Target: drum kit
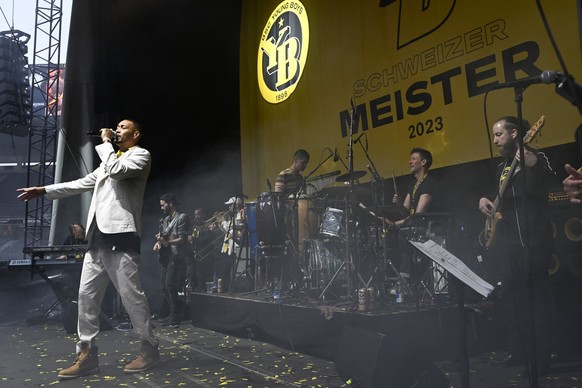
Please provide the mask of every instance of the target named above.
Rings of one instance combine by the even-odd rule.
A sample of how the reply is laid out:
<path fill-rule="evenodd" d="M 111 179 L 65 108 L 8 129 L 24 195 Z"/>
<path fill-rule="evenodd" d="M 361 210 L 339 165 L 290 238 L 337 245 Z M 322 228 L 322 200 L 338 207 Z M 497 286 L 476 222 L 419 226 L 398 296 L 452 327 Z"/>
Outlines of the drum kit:
<path fill-rule="evenodd" d="M 391 259 L 398 255 L 398 241 L 396 228 L 386 228 L 384 220 L 396 221 L 407 217 L 407 210 L 401 205 L 378 205 L 384 202 L 383 180 L 369 156 L 366 147 L 359 140 L 365 133 L 352 140 L 354 130 L 350 130 L 347 166 L 336 152 L 326 148 L 330 153 L 304 178 L 307 183 L 311 175 L 328 159 L 340 160 L 348 172 L 338 176 L 335 181 L 339 186 L 325 187 L 309 195 L 294 195 L 288 198 L 281 198 L 277 193 L 267 192 L 259 195 L 256 202 L 247 205 L 247 216 L 255 228 L 250 228 L 250 243 L 256 246 L 255 289 L 268 284 L 275 276 L 284 284 L 292 284 L 299 289 L 310 290 L 320 301 L 335 298 L 353 299 L 363 289 L 387 290 L 388 280 L 401 278 Z M 352 147 L 356 143 L 360 144 L 369 162 L 368 169 L 373 177 L 370 185 L 360 185 L 358 180 L 364 177 L 367 171 L 353 171 Z M 418 239 L 427 231 L 417 228 L 411 238 Z M 367 207 L 361 202 L 366 202 L 374 204 Z"/>
<path fill-rule="evenodd" d="M 257 279 L 256 288 L 267 287 L 271 279 L 276 277 L 300 290 L 309 290 L 310 294 L 321 300 L 352 298 L 355 289 L 372 287 L 380 292 L 389 289 L 391 279 L 397 279 L 398 273 L 391 260 L 398 254 L 397 229 L 384 227 L 383 218 L 393 221 L 406 217 L 407 213 L 405 207 L 396 205 L 366 207 L 361 202 L 356 206 L 349 206 L 350 186 L 339 187 L 324 188 L 310 195 L 302 195 L 283 198 L 276 193 L 265 192 L 260 194 L 255 202 L 249 202 L 245 205 L 250 235 L 249 241 L 255 249 L 254 254 L 261 259 L 255 269 Z M 426 228 L 412 226 L 401 231 L 410 239 L 421 240 L 426 234 Z M 349 175 L 345 174 L 336 178 L 338 182 L 363 176 L 362 172 Z M 356 194 L 366 201 L 366 188 L 357 185 Z"/>

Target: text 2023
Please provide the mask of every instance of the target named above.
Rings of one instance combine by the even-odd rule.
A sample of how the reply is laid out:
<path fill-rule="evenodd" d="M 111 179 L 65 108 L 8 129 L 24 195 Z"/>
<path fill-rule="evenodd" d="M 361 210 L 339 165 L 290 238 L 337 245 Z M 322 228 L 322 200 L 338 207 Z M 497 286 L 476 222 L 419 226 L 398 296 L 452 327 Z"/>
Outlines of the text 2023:
<path fill-rule="evenodd" d="M 437 116 L 437 117 L 433 119 L 429 119 L 424 122 L 420 122 L 415 124 L 413 124 L 408 127 L 409 135 L 410 139 L 421 136 L 426 135 L 442 130 L 444 126 L 443 123 L 443 119 L 441 116 Z"/>

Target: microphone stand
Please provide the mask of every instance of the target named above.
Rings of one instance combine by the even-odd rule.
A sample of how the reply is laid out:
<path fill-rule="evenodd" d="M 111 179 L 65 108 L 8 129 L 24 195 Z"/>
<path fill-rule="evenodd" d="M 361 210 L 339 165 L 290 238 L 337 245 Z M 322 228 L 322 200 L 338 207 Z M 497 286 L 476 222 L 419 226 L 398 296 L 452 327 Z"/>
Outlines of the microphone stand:
<path fill-rule="evenodd" d="M 367 165 L 367 168 L 370 172 L 373 177 L 375 183 L 377 187 L 381 189 L 380 201 L 383 206 L 385 204 L 384 191 L 384 178 L 382 178 L 370 157 L 367 148 L 363 145 L 361 141 L 358 141 L 365 155 L 367 160 L 369 161 L 369 165 Z M 378 197 L 375 190 L 373 190 L 373 195 L 373 201 L 376 206 L 377 202 Z M 375 213 L 377 210 L 375 208 Z"/>
<path fill-rule="evenodd" d="M 367 168 L 370 172 L 373 178 L 372 185 L 372 197 L 374 213 L 376 215 L 378 215 L 378 200 L 379 198 L 383 206 L 384 202 L 384 180 L 380 175 L 369 155 L 367 148 L 359 141 L 360 146 L 364 152 L 365 155 L 370 164 L 367 165 Z M 374 246 L 379 248 L 380 244 L 381 232 L 383 232 L 383 225 L 378 225 L 378 222 L 376 221 L 374 226 L 376 231 L 375 236 Z M 384 261 L 387 261 L 386 252 L 385 248 L 383 251 Z M 379 197 L 377 191 L 377 190 L 379 188 L 381 193 Z M 366 141 L 367 143 L 367 136 Z"/>
<path fill-rule="evenodd" d="M 524 210 L 524 224 L 526 227 L 523 234 L 523 238 L 525 258 L 526 279 L 527 285 L 525 291 L 528 305 L 527 312 L 530 316 L 526 317 L 527 324 L 530 326 L 528 332 L 529 336 L 526 335 L 526 341 L 529 340 L 531 344 L 529 359 L 528 361 L 531 366 L 529 376 L 531 387 L 536 388 L 538 387 L 537 353 L 535 336 L 534 307 L 532 288 L 533 278 L 531 261 L 531 257 L 528 214 L 527 209 L 528 202 L 525 190 L 526 186 L 526 170 L 523 139 L 525 135 L 523 132 L 523 115 L 522 108 L 524 87 L 514 87 L 515 99 L 519 129 L 518 141 L 520 160 L 522 191 L 522 206 Z M 523 318 L 517 316 L 518 321 Z M 514 276 L 519 274 L 511 274 Z"/>
<path fill-rule="evenodd" d="M 354 213 L 353 205 L 355 201 L 354 195 L 353 154 L 353 142 L 354 120 L 355 111 L 354 107 L 353 98 L 350 102 L 351 107 L 350 112 L 350 126 L 348 148 L 348 174 L 350 174 L 349 189 L 346 198 L 346 220 L 345 218 L 346 241 L 347 279 L 347 297 L 351 298 L 353 293 L 354 281 L 353 277 L 354 259 L 353 261 L 354 255 L 352 249 L 353 244 L 351 243 L 352 235 L 356 235 L 350 226 Z"/>
<path fill-rule="evenodd" d="M 333 153 L 329 155 L 324 159 L 304 178 L 304 182 L 308 182 L 307 181 L 322 165 L 333 156 Z M 328 147 L 327 149 L 331 151 Z"/>

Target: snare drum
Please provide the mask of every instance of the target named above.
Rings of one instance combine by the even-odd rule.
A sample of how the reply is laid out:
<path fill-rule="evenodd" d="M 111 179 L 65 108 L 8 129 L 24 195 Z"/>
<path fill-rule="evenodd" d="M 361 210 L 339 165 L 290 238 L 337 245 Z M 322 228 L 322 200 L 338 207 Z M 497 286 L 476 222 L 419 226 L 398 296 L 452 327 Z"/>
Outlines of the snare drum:
<path fill-rule="evenodd" d="M 324 288 L 332 279 L 336 273 L 339 284 L 346 282 L 346 275 L 345 271 L 337 272 L 342 266 L 341 253 L 340 249 L 331 242 L 325 242 L 321 240 L 305 240 L 305 250 L 308 261 L 308 271 L 307 278 L 309 287 L 318 288 Z"/>
<path fill-rule="evenodd" d="M 321 235 L 338 238 L 345 237 L 344 212 L 340 209 L 329 207 L 326 210 L 321 223 L 319 231 Z"/>

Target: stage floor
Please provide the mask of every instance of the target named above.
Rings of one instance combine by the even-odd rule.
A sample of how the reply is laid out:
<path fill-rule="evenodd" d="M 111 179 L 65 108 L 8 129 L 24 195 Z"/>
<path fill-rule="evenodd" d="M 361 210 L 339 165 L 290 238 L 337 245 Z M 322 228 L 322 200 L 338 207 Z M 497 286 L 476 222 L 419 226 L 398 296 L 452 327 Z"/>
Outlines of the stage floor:
<path fill-rule="evenodd" d="M 135 356 L 140 343 L 132 331 L 109 330 L 99 333 L 101 374 L 83 377 L 74 382 L 57 382 L 58 370 L 69 365 L 74 358 L 75 335 L 65 333 L 61 311 L 57 307 L 43 322 L 31 323 L 30 319 L 41 315 L 55 298 L 45 282 L 24 277 L 20 283 L 1 279 L 0 288 L 0 386 L 14 387 L 68 384 L 96 387 L 214 387 L 221 386 L 244 387 L 345 387 L 345 375 L 361 373 L 371 366 L 373 374 L 380 373 L 387 384 L 406 378 L 420 381 L 422 369 L 430 370 L 433 376 L 446 377 L 448 387 L 531 387 L 527 380 L 518 376 L 523 367 L 494 367 L 488 363 L 501 349 L 495 323 L 483 318 L 483 312 L 467 309 L 462 315 L 455 304 L 439 306 L 417 306 L 413 303 L 396 304 L 385 300 L 370 311 L 359 312 L 356 304 L 343 301 L 321 303 L 307 295 L 284 293 L 282 303 L 276 304 L 267 292 L 231 294 L 193 294 L 191 301 L 192 321 L 183 321 L 179 329 L 165 329 L 156 324 L 155 331 L 159 338 L 163 363 L 159 367 L 145 373 L 126 375 L 122 373 L 123 365 Z M 582 387 L 582 356 L 578 353 L 557 352 L 550 375 L 539 379 L 539 387 Z M 460 330 L 467 334 L 468 368 L 459 368 L 462 343 Z"/>

